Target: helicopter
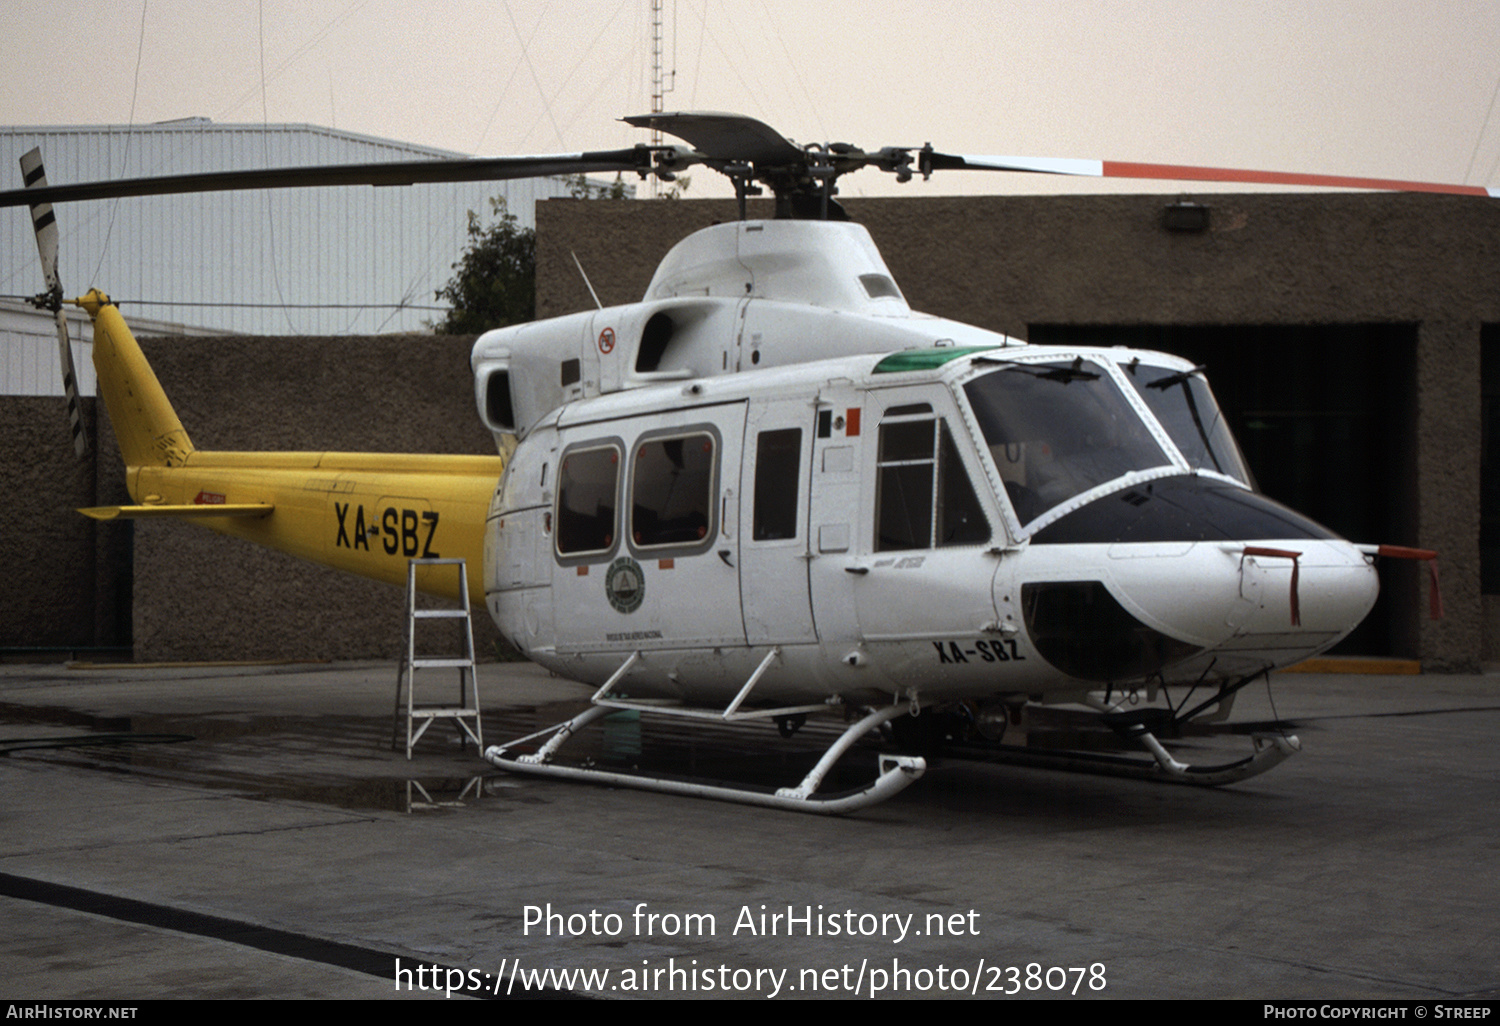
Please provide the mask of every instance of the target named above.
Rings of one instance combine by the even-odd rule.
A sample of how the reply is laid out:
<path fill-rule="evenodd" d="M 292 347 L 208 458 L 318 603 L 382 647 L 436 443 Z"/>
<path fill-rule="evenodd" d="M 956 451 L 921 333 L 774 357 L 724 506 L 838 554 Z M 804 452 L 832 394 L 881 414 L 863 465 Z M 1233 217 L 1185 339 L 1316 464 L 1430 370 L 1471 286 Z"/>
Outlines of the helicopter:
<path fill-rule="evenodd" d="M 1435 552 L 1353 543 L 1259 493 L 1200 367 L 1168 354 L 1119 347 L 1043 346 L 912 310 L 869 235 L 837 203 L 837 179 L 868 166 L 907 181 L 939 171 L 982 170 L 1494 194 L 1474 187 L 1190 167 L 941 154 L 929 144 L 866 151 L 844 143 L 799 145 L 759 121 L 730 113 L 671 113 L 624 119 L 688 143 L 576 154 L 221 173 L 49 187 L 35 152 L 21 160 L 27 188 L 0 194 L 0 206 L 30 206 L 48 290 L 36 302 L 57 314 L 70 406 L 76 409 L 57 260 L 54 202 L 184 191 L 494 179 L 589 171 L 672 177 L 700 164 L 733 182 L 741 219 L 696 231 L 666 254 L 641 301 L 485 332 L 472 349 L 476 410 L 500 449 L 496 457 L 198 451 L 114 305 L 97 289 L 75 302 L 93 317 L 98 386 L 118 435 L 133 505 L 83 510 L 93 518 L 175 517 L 378 580 L 403 583 L 411 558 L 464 557 L 469 579 L 457 586 L 418 574 L 419 587 L 485 607 L 505 637 L 532 662 L 596 689 L 585 712 L 538 733 L 485 749 L 485 759 L 504 770 L 822 813 L 847 813 L 889 798 L 924 775 L 923 739 L 960 734 L 1000 735 L 1040 709 L 1079 708 L 1145 754 L 1125 771 L 1200 786 L 1232 783 L 1266 771 L 1301 749 L 1297 739 L 1273 728 L 1253 734 L 1248 757 L 1208 767 L 1181 762 L 1164 744 L 1191 724 L 1225 719 L 1243 687 L 1334 645 L 1364 619 L 1378 595 L 1377 558 L 1422 559 L 1435 569 Z M 774 790 L 564 763 L 559 749 L 587 725 L 621 709 L 696 725 L 769 720 L 788 738 L 820 713 L 846 724 L 799 784 Z M 833 796 L 819 790 L 836 761 L 870 732 L 889 732 L 907 750 L 881 754 L 873 782 Z M 747 200 L 771 190 L 776 217 L 748 219 Z"/>

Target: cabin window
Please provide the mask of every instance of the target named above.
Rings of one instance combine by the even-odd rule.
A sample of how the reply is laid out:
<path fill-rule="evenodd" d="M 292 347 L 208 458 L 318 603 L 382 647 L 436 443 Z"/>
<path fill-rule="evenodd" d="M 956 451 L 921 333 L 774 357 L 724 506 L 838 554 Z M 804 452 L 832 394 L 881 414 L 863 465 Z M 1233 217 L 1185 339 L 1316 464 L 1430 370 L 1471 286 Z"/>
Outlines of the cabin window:
<path fill-rule="evenodd" d="M 887 419 L 881 424 L 878 449 L 876 551 L 885 551 L 982 544 L 990 539 L 990 528 L 945 421 L 928 416 L 906 419 Z"/>
<path fill-rule="evenodd" d="M 801 443 L 801 429 L 793 428 L 760 432 L 757 439 L 752 535 L 754 541 L 793 539 L 797 534 L 797 512 L 799 495 Z"/>
<path fill-rule="evenodd" d="M 558 554 L 563 555 L 579 555 L 607 552 L 615 547 L 621 450 L 615 444 L 575 449 L 563 455 L 558 474 L 558 494 L 555 538 Z"/>
<path fill-rule="evenodd" d="M 630 526 L 632 543 L 638 548 L 705 547 L 712 543 L 713 521 L 718 446 L 716 435 L 706 432 L 644 438 L 636 444 L 633 457 Z"/>

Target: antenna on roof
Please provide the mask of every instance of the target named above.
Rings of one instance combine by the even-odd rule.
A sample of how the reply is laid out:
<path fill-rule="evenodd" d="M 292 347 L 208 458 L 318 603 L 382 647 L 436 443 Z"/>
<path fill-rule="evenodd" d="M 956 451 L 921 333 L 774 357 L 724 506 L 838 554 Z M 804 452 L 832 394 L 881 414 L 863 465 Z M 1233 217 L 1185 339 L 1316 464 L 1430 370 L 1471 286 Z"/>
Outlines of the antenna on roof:
<path fill-rule="evenodd" d="M 665 77 L 662 65 L 662 0 L 651 0 L 652 93 L 651 98 L 651 114 L 664 114 L 664 94 L 675 89 L 675 69 L 669 73 L 672 81 L 671 87 L 663 85 Z M 654 148 L 663 146 L 662 130 L 658 127 L 652 127 L 650 146 Z M 653 199 L 659 196 L 660 180 L 652 175 L 650 182 L 650 192 Z M 675 46 L 674 42 L 674 64 L 675 60 Z"/>

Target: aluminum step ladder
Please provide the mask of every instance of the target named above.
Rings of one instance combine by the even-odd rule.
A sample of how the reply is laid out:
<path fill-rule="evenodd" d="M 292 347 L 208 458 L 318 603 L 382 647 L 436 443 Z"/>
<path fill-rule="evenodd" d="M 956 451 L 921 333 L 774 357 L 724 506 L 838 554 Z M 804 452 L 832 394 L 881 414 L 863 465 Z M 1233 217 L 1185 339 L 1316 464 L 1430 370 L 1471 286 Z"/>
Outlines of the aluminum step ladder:
<path fill-rule="evenodd" d="M 398 675 L 392 744 L 399 748 L 404 693 L 407 759 L 411 758 L 413 747 L 436 719 L 452 719 L 460 730 L 460 742 L 470 739 L 483 752 L 482 731 L 475 668 L 473 633 L 467 594 L 466 561 L 460 558 L 420 558 L 409 560 L 406 592 L 407 610 L 406 645 Z M 416 579 L 418 567 L 452 566 L 456 568 L 461 598 L 458 608 L 418 609 Z M 462 621 L 463 653 L 457 656 L 417 654 L 417 622 L 432 619 Z M 456 668 L 460 677 L 457 704 L 418 705 L 415 698 L 416 671 Z"/>

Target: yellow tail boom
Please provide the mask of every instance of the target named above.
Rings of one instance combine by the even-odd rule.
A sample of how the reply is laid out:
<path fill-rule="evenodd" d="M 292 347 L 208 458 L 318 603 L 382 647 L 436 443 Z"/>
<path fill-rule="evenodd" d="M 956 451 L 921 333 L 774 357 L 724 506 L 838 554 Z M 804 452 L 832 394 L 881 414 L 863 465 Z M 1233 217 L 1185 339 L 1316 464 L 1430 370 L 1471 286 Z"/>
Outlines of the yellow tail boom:
<path fill-rule="evenodd" d="M 108 297 L 95 290 L 75 303 L 88 311 L 94 322 L 94 360 L 100 393 L 113 423 L 126 467 L 127 488 L 135 505 L 81 510 L 95 519 L 178 517 L 193 519 L 216 531 L 377 580 L 403 586 L 409 558 L 461 557 L 467 560 L 467 596 L 460 596 L 451 574 L 418 575 L 418 585 L 425 591 L 483 606 L 482 556 L 485 520 L 490 500 L 504 466 L 503 457 L 319 452 L 214 452 L 195 449 L 131 331 Z"/>

